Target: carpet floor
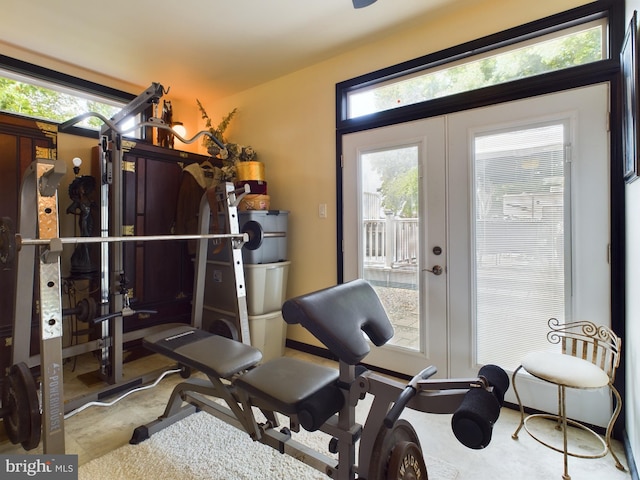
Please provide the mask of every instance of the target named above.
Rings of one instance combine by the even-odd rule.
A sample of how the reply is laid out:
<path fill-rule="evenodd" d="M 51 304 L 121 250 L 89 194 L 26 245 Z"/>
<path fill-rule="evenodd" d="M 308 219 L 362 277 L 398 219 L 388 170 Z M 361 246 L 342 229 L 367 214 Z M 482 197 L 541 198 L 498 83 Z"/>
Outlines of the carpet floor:
<path fill-rule="evenodd" d="M 290 456 L 282 454 L 268 446 L 252 441 L 247 434 L 204 412 L 199 412 L 157 433 L 138 445 L 127 445 L 83 465 L 79 468 L 79 480 L 146 480 L 150 479 L 213 480 L 323 480 L 329 477 Z M 437 459 L 425 456 L 429 478 L 433 480 L 454 480 L 459 475 L 455 467 Z M 295 439 L 319 452 L 329 455 L 328 449 L 329 437 L 320 431 L 313 433 L 302 431 L 294 433 Z"/>

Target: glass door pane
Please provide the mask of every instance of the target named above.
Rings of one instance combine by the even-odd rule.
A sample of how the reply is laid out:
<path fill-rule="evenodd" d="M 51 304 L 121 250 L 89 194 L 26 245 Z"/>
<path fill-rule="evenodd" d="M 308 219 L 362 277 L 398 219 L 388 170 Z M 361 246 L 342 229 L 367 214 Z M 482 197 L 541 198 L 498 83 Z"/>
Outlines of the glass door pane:
<path fill-rule="evenodd" d="M 548 347 L 546 338 L 548 318 L 554 317 L 563 322 L 565 317 L 565 280 L 565 214 L 569 218 L 568 205 L 565 201 L 565 191 L 570 184 L 565 176 L 565 126 L 562 122 L 506 131 L 476 135 L 474 141 L 475 245 L 475 261 L 477 352 L 476 363 L 481 364 L 496 363 L 509 369 L 516 369 L 525 351 Z"/>
<path fill-rule="evenodd" d="M 361 188 L 361 233 L 362 237 L 361 260 L 362 277 L 374 286 L 394 326 L 395 334 L 389 344 L 414 350 L 420 350 L 419 244 L 418 186 L 419 151 L 417 146 L 408 146 L 361 154 L 360 184 Z"/>

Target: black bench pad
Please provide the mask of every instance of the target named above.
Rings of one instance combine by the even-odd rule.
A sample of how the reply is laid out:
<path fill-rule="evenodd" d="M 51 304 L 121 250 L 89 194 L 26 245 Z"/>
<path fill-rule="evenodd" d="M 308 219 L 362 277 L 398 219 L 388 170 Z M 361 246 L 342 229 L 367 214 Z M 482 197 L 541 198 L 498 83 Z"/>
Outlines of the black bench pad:
<path fill-rule="evenodd" d="M 211 376 L 223 378 L 227 378 L 258 363 L 262 357 L 260 350 L 233 340 L 185 325 L 173 328 L 143 338 L 143 345 L 150 350 L 159 353 L 177 361 L 182 364 L 191 367 Z"/>
<path fill-rule="evenodd" d="M 287 414 L 298 414 L 307 401 L 324 389 L 335 388 L 335 384 L 338 378 L 338 373 L 336 369 L 315 364 L 288 357 L 280 357 L 269 361 L 234 379 L 234 385 L 246 391 L 250 394 L 266 402 L 275 410 Z M 338 411 L 341 405 L 337 405 Z"/>
<path fill-rule="evenodd" d="M 282 311 L 284 320 L 289 324 L 300 324 L 325 345 L 341 360 L 351 365 L 358 365 L 370 351 L 369 343 L 361 333 L 366 332 L 368 338 L 377 346 L 382 346 L 394 336 L 394 330 L 380 300 L 372 286 L 364 280 L 359 279 L 290 299 L 283 304 Z"/>

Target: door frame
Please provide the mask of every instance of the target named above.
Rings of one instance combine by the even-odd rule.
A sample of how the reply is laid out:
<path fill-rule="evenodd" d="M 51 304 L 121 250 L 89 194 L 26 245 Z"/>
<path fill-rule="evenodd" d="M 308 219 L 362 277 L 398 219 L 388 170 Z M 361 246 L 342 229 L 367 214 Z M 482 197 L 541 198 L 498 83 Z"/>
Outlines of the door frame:
<path fill-rule="evenodd" d="M 458 316 L 459 319 L 463 317 L 468 318 L 470 317 L 467 315 L 460 315 L 458 311 L 456 314 L 456 304 L 464 303 L 468 303 L 470 305 L 466 307 L 468 315 L 469 313 L 470 315 L 472 307 L 470 298 L 469 302 L 452 302 L 450 299 L 448 302 L 447 313 L 451 315 L 450 322 L 451 322 L 448 326 L 448 333 L 452 330 L 458 328 L 454 323 L 455 321 L 454 316 Z M 468 165 L 464 167 L 467 169 L 467 173 L 465 175 L 466 181 L 464 182 L 466 186 L 464 195 L 460 195 L 455 201 L 461 202 L 465 204 L 469 204 L 469 188 L 471 180 L 470 175 L 470 168 Z M 459 262 L 465 263 L 465 259 L 456 257 L 455 259 L 450 258 L 455 250 L 455 249 L 452 245 L 448 245 L 448 248 L 445 247 L 445 251 L 446 251 L 449 257 L 447 260 L 447 264 L 449 268 L 456 268 L 456 261 Z M 466 259 L 466 265 L 469 265 L 469 257 L 471 249 L 470 238 L 460 238 L 460 236 L 457 236 L 458 240 L 455 241 L 462 243 L 462 247 L 458 248 L 458 251 L 468 251 Z M 478 110 L 480 111 L 491 108 L 509 108 L 513 104 L 524 101 L 529 102 L 534 102 L 538 99 L 527 99 L 523 100 L 519 100 L 505 104 L 499 104 L 495 106 L 491 107 L 484 107 Z M 550 114 L 540 113 L 535 113 L 527 113 L 527 117 L 533 115 L 536 119 L 536 120 L 540 119 L 545 115 L 549 118 L 561 116 L 559 113 Z M 555 94 L 548 94 L 551 96 L 569 94 L 574 91 L 579 91 L 588 88 L 598 88 L 598 84 L 594 86 L 584 87 L 580 89 L 575 89 Z M 448 215 L 452 214 L 451 210 L 452 208 L 452 193 L 450 192 L 451 188 L 448 188 L 448 199 L 447 201 Z M 466 375 L 459 375 L 460 372 L 456 372 L 453 365 L 449 362 L 447 362 L 447 371 L 449 372 L 453 371 L 454 376 L 468 376 Z M 450 175 L 451 175 L 450 168 L 451 170 L 451 158 L 449 158 L 447 162 L 447 181 L 449 185 L 451 181 Z M 539 389 L 540 385 L 534 383 L 529 386 L 524 386 L 522 390 L 526 393 L 527 388 L 531 388 L 531 391 Z M 474 110 L 470 110 L 464 112 L 453 114 L 446 117 L 449 122 L 452 117 L 458 115 L 463 115 Z M 452 242 L 455 237 L 449 229 L 447 232 L 447 239 Z M 555 405 L 555 400 L 540 408 L 541 409 L 551 410 L 551 404 Z M 478 367 L 470 364 L 468 370 L 463 373 L 472 375 L 476 373 L 474 371 L 472 374 L 472 367 Z M 609 239 L 609 243 L 613 243 L 613 239 L 611 237 L 611 229 L 610 224 L 608 229 Z M 609 163 L 611 160 L 610 149 L 607 149 L 608 145 L 605 145 L 606 153 L 609 158 Z M 609 297 L 609 301 L 612 308 L 614 300 L 610 294 L 612 292 L 607 292 Z M 610 86 L 607 81 L 599 85 L 601 86 L 603 85 L 609 92 Z M 447 344 L 450 348 L 453 343 L 448 334 L 447 335 Z M 609 273 L 610 279 L 613 275 L 612 271 L 613 267 L 611 264 L 609 267 Z M 601 421 L 597 420 L 593 421 L 593 417 L 589 417 L 590 422 L 598 424 Z M 607 203 L 611 203 L 611 192 L 608 192 Z M 467 325 L 463 328 L 471 329 L 470 323 L 467 319 Z M 448 281 L 451 282 L 455 275 L 455 272 L 453 276 L 448 276 Z M 523 125 L 529 123 L 525 117 L 522 121 Z M 450 157 L 454 156 L 453 152 L 447 151 L 447 153 Z M 613 324 L 613 319 L 609 315 L 609 324 Z M 607 96 L 606 102 L 607 104 L 607 108 L 610 101 L 609 96 Z M 604 168 L 608 172 L 610 172 L 611 167 L 609 166 Z M 469 331 L 468 334 L 469 338 L 471 338 L 472 331 Z M 507 401 L 514 401 L 508 395 Z M 447 142 L 447 149 L 450 149 L 449 140 Z M 467 162 L 470 162 L 470 157 L 471 156 L 467 155 Z M 471 295 L 471 287 L 469 287 L 468 294 Z M 462 148 L 466 148 L 468 152 L 468 145 Z M 343 151 L 343 158 L 347 157 L 346 156 Z M 468 349 L 463 346 L 463 351 Z M 379 129 L 375 129 L 376 132 L 380 131 Z M 609 206 L 609 211 L 610 213 L 611 206 Z M 465 249 L 464 245 L 469 246 Z M 611 217 L 609 221 L 611 225 Z M 549 395 L 550 399 L 553 395 Z M 573 273 L 575 276 L 575 270 Z M 470 358 L 473 358 L 470 354 Z M 575 135 L 572 133 L 573 137 Z M 455 209 L 455 204 L 453 208 Z M 436 365 L 439 367 L 441 365 Z"/>

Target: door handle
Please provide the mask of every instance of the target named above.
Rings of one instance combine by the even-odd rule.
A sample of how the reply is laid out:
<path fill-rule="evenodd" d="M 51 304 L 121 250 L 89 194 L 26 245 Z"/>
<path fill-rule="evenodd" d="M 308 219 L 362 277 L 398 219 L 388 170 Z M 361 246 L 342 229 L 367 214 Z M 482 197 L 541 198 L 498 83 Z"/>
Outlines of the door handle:
<path fill-rule="evenodd" d="M 436 265 L 431 268 L 433 269 L 424 269 L 423 271 L 429 272 L 432 273 L 437 276 L 441 275 L 444 271 L 443 267 L 440 266 L 440 265 Z"/>

